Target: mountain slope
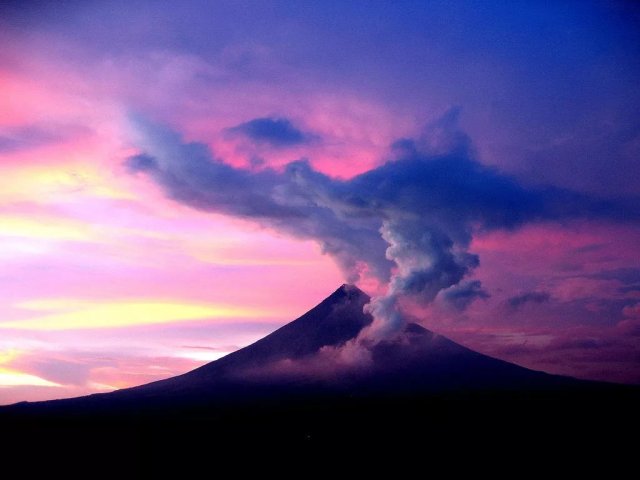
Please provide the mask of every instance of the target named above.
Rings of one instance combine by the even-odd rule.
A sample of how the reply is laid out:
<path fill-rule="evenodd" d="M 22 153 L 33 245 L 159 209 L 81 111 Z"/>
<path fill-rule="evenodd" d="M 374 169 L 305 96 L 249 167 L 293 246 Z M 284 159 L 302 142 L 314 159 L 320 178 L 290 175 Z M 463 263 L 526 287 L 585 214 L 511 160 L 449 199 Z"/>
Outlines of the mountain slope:
<path fill-rule="evenodd" d="M 343 285 L 330 296 L 306 314 L 253 344 L 181 376 L 127 390 L 127 394 L 152 395 L 194 391 L 208 395 L 226 392 L 232 387 L 276 388 L 284 385 L 297 395 L 312 387 L 315 394 L 319 390 L 341 392 L 353 395 L 400 392 L 407 393 L 433 392 L 455 389 L 497 389 L 548 388 L 578 383 L 577 380 L 537 372 L 477 353 L 416 324 L 408 324 L 400 341 L 381 342 L 370 348 L 371 360 L 364 365 L 352 367 L 317 354 L 323 348 L 339 348 L 357 336 L 361 330 L 372 322 L 373 318 L 362 310 L 371 298 L 355 286 Z"/>
<path fill-rule="evenodd" d="M 370 360 L 363 365 L 350 365 L 320 354 L 328 348 L 335 352 L 347 342 L 357 337 L 360 331 L 372 322 L 372 317 L 362 311 L 370 298 L 355 286 L 343 285 L 325 300 L 304 315 L 251 345 L 185 374 L 149 384 L 109 393 L 42 403 L 47 408 L 73 410 L 128 409 L 139 409 L 148 406 L 167 408 L 195 403 L 206 404 L 237 402 L 257 402 L 275 398 L 354 397 L 431 394 L 440 392 L 545 389 L 568 388 L 587 383 L 534 371 L 480 354 L 415 324 L 407 325 L 401 340 L 381 342 L 369 349 Z"/>
<path fill-rule="evenodd" d="M 370 301 L 368 296 L 356 287 L 349 285 L 342 285 L 339 289 L 307 313 L 247 347 L 238 350 L 185 374 L 138 387 L 121 391 L 122 395 L 142 395 L 147 396 L 198 391 L 205 394 L 228 393 L 229 388 L 243 383 L 242 372 L 251 371 L 284 360 L 298 360 L 314 354 L 323 347 L 341 345 L 357 336 L 361 329 L 370 324 L 373 319 L 370 315 L 363 313 L 363 306 Z M 252 378 L 251 385 L 259 384 L 256 378 Z M 272 379 L 264 379 L 268 385 Z"/>

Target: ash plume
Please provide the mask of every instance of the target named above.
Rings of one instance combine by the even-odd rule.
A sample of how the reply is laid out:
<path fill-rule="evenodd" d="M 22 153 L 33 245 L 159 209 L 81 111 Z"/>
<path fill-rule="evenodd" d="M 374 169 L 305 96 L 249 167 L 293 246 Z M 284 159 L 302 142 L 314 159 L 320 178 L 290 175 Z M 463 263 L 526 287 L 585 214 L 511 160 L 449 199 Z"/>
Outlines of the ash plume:
<path fill-rule="evenodd" d="M 638 222 L 640 209 L 637 199 L 608 200 L 555 187 L 526 187 L 515 179 L 477 161 L 470 138 L 457 128 L 457 110 L 453 109 L 438 121 L 428 126 L 418 139 L 399 139 L 393 146 L 389 162 L 349 180 L 334 179 L 316 170 L 304 159 L 291 162 L 281 171 L 268 168 L 259 170 L 236 168 L 215 157 L 204 144 L 184 142 L 179 133 L 137 118 L 135 125 L 140 153 L 127 159 L 126 166 L 133 173 L 146 174 L 162 187 L 171 198 L 197 209 L 250 219 L 298 238 L 315 240 L 338 264 L 348 282 L 355 283 L 364 275 L 370 275 L 388 285 L 387 294 L 373 298 L 366 308 L 376 319 L 364 334 L 372 342 L 398 334 L 406 324 L 400 301 L 406 297 L 426 305 L 439 294 L 464 309 L 474 298 L 488 297 L 479 281 L 468 279 L 481 260 L 468 249 L 474 234 L 481 231 L 517 228 L 530 222 L 559 222 L 580 218 L 619 222 Z"/>

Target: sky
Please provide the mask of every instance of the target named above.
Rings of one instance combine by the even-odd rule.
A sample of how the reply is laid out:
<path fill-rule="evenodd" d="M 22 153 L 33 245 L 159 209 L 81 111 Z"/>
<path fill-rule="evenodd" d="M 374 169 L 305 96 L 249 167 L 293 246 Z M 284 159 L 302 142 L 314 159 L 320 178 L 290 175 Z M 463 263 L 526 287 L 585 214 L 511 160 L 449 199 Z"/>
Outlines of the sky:
<path fill-rule="evenodd" d="M 372 296 L 379 331 L 388 336 L 411 314 L 427 327 L 481 352 L 538 370 L 606 381 L 640 384 L 640 43 L 640 10 L 630 2 L 445 2 L 104 1 L 2 2 L 0 15 L 0 404 L 74 396 L 136 385 L 182 373 L 255 341 L 314 306 L 344 282 L 355 282 Z"/>

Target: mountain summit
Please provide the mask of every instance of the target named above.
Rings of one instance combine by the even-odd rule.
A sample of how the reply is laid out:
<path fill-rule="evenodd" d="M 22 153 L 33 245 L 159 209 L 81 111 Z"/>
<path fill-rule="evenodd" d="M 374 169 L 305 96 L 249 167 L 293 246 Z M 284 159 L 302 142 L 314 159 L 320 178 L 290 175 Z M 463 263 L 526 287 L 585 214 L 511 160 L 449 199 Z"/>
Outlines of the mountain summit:
<path fill-rule="evenodd" d="M 357 338 L 362 329 L 370 325 L 374 319 L 362 309 L 371 299 L 354 285 L 343 285 L 310 311 L 251 345 L 182 375 L 140 386 L 104 394 L 42 403 L 52 409 L 125 409 L 133 407 L 187 405 L 192 403 L 209 404 L 250 401 L 255 402 L 271 398 L 310 398 L 319 396 L 344 397 L 358 397 L 400 395 L 420 395 L 446 392 L 535 389 L 546 389 L 581 383 L 575 380 L 534 371 L 477 353 L 414 323 L 407 325 L 400 339 L 384 341 L 365 348 L 366 361 L 353 363 L 341 358 L 341 349 Z"/>
<path fill-rule="evenodd" d="M 245 395 L 248 389 L 256 389 L 263 395 L 272 389 L 279 395 L 304 395 L 309 392 L 355 395 L 439 392 L 457 390 L 544 388 L 572 382 L 575 380 L 534 371 L 477 353 L 414 323 L 407 324 L 400 339 L 388 340 L 366 348 L 367 362 L 354 364 L 340 358 L 340 349 L 357 338 L 362 329 L 370 325 L 374 318 L 362 310 L 371 298 L 355 286 L 345 284 L 307 313 L 253 344 L 183 375 L 119 392 L 123 396 L 150 396 L 197 394 L 199 398 Z"/>

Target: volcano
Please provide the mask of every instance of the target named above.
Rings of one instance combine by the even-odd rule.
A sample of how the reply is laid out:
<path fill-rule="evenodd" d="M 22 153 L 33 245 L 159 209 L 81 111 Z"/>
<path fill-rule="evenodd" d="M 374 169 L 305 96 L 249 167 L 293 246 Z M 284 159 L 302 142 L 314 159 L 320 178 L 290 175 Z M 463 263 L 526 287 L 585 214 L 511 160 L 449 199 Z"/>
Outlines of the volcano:
<path fill-rule="evenodd" d="M 340 351 L 354 341 L 374 319 L 362 310 L 371 298 L 355 286 L 345 284 L 307 313 L 253 344 L 183 375 L 111 394 L 107 398 L 162 400 L 168 398 L 192 397 L 200 399 L 220 400 L 232 398 L 236 401 L 249 393 L 252 398 L 276 395 L 281 398 L 286 396 L 343 395 L 351 396 L 419 394 L 460 391 L 539 389 L 563 387 L 581 384 L 578 380 L 537 372 L 472 351 L 415 323 L 409 323 L 399 337 L 364 348 L 367 358 L 359 360 L 340 359 Z"/>
<path fill-rule="evenodd" d="M 170 459 L 181 472 L 188 466 L 209 467 L 209 459 L 214 453 L 220 461 L 220 452 L 250 448 L 262 451 L 294 446 L 308 448 L 322 446 L 348 453 L 353 460 L 357 450 L 384 445 L 385 456 L 395 450 L 403 459 L 409 450 L 448 453 L 451 446 L 489 454 L 495 449 L 516 454 L 525 444 L 539 449 L 538 438 L 545 437 L 545 448 L 560 449 L 568 442 L 577 447 L 592 448 L 594 438 L 608 439 L 601 447 L 621 451 L 629 445 L 614 441 L 620 428 L 634 429 L 637 425 L 638 389 L 584 381 L 534 371 L 475 352 L 412 322 L 396 338 L 368 346 L 364 361 L 344 361 L 341 355 L 374 319 L 362 310 L 371 299 L 355 286 L 344 285 L 310 311 L 253 344 L 183 375 L 115 392 L 47 402 L 22 403 L 0 409 L 0 420 L 5 438 L 11 438 L 13 447 L 23 445 L 63 457 L 70 451 L 80 452 L 95 465 L 103 461 L 100 451 L 112 451 L 117 444 L 122 461 L 137 463 L 161 474 Z M 494 432 L 492 444 L 481 439 L 486 431 Z"/>
<path fill-rule="evenodd" d="M 579 387 L 591 383 L 531 370 L 478 353 L 430 331 L 415 323 L 409 323 L 397 338 L 362 348 L 367 358 L 363 361 L 343 361 L 340 354 L 374 319 L 362 309 L 371 299 L 356 286 L 345 284 L 310 311 L 251 345 L 182 375 L 140 386 L 107 393 L 69 399 L 15 405 L 16 409 L 60 411 L 121 411 L 209 405 L 213 408 L 221 405 L 265 402 L 276 399 L 279 403 L 320 398 L 372 398 L 479 392 L 538 391 Z"/>

